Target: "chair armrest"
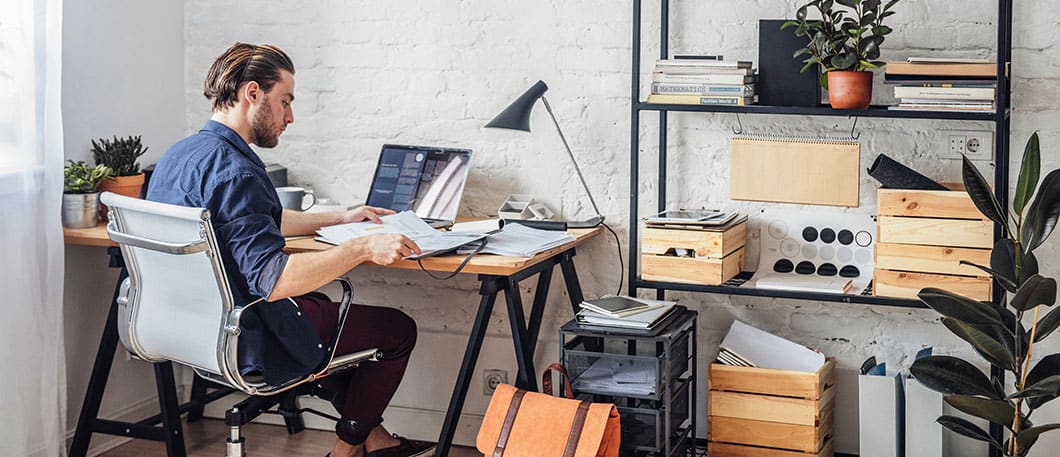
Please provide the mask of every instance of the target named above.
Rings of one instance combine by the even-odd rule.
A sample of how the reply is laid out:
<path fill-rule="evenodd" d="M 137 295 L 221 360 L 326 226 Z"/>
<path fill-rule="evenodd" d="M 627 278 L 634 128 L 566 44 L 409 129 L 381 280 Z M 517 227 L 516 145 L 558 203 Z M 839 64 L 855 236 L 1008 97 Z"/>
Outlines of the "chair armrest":
<path fill-rule="evenodd" d="M 107 228 L 108 237 L 113 241 L 119 244 L 133 246 L 169 254 L 180 255 L 191 254 L 204 251 L 208 249 L 208 243 L 206 239 L 202 239 L 186 243 L 169 243 L 131 235 L 118 231 L 109 224 Z"/>
<path fill-rule="evenodd" d="M 325 373 L 329 373 L 335 371 L 341 371 L 356 366 L 362 362 L 369 361 L 376 361 L 380 360 L 382 356 L 382 352 L 374 348 L 336 357 L 331 361 Z"/>

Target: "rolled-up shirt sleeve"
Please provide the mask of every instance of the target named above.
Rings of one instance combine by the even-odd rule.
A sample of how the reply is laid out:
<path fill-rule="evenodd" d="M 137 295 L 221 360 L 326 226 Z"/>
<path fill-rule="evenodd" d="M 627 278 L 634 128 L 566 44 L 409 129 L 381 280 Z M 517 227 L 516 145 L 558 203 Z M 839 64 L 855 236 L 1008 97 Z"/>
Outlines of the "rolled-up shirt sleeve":
<path fill-rule="evenodd" d="M 220 215 L 221 219 L 215 219 L 214 224 L 219 243 L 225 244 L 232 256 L 231 260 L 245 279 L 250 292 L 259 297 L 268 298 L 290 257 L 282 251 L 285 243 L 273 211 L 278 209 L 265 197 L 274 191 L 270 184 L 252 172 L 236 170 L 213 182 L 213 187 L 207 190 L 204 195 L 207 207 L 213 215 Z"/>

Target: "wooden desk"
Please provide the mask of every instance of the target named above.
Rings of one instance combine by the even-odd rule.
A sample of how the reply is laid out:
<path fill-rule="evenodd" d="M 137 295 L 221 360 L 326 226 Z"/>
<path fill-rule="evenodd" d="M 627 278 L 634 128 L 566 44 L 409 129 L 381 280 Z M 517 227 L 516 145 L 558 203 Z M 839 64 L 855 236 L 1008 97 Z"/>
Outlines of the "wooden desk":
<path fill-rule="evenodd" d="M 573 261 L 576 247 L 602 232 L 602 228 L 572 230 L 574 241 L 529 258 L 483 255 L 474 256 L 461 272 L 477 275 L 481 284 L 479 305 L 439 438 L 435 457 L 447 457 L 497 296 L 504 292 L 511 327 L 514 350 L 519 369 L 515 384 L 521 388 L 536 392 L 537 388 L 533 358 L 553 272 L 556 265 L 560 265 L 572 307 L 576 311 L 583 297 Z M 190 420 L 202 415 L 202 405 L 212 399 L 204 397 L 206 388 L 193 386 L 192 401 L 184 406 L 177 404 L 170 362 L 155 365 L 162 414 L 136 423 L 121 423 L 99 419 L 98 412 L 118 341 L 117 326 L 117 301 L 120 283 L 125 277 L 124 268 L 110 306 L 111 310 L 103 334 L 70 453 L 72 457 L 78 457 L 86 454 L 92 433 L 103 433 L 165 441 L 169 457 L 183 457 L 185 453 L 178 414 L 188 410 Z M 115 248 L 108 237 L 104 225 L 88 229 L 64 229 L 65 244 Z M 437 272 L 452 272 L 461 262 L 464 256 L 440 256 L 422 260 L 424 269 Z M 291 253 L 319 251 L 333 247 L 307 237 L 288 239 L 285 251 Z M 523 307 L 518 282 L 538 276 L 528 321 Z M 421 267 L 414 261 L 403 260 L 384 267 L 417 270 Z M 110 249 L 113 265 L 121 265 L 120 250 Z M 152 425 L 162 422 L 160 430 Z"/>

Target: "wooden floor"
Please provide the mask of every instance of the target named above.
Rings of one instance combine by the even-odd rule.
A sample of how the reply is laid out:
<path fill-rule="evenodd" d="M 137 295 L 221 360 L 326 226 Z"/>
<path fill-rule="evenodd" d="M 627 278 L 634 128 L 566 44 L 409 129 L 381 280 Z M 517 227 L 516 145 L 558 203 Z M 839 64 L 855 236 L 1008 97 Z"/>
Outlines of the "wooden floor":
<path fill-rule="evenodd" d="M 281 426 L 258 424 L 250 424 L 242 429 L 246 442 L 245 449 L 247 456 L 260 457 L 322 457 L 329 451 L 335 440 L 335 436 L 333 432 L 308 429 L 295 435 L 288 435 L 285 428 Z M 216 457 L 224 455 L 226 438 L 228 431 L 223 421 L 217 420 L 206 419 L 190 423 L 184 423 L 185 443 L 188 457 Z M 166 456 L 163 443 L 144 440 L 134 440 L 102 455 L 102 457 L 125 457 Z M 481 457 L 482 455 L 472 448 L 457 447 L 453 446 L 449 455 L 453 457 Z"/>

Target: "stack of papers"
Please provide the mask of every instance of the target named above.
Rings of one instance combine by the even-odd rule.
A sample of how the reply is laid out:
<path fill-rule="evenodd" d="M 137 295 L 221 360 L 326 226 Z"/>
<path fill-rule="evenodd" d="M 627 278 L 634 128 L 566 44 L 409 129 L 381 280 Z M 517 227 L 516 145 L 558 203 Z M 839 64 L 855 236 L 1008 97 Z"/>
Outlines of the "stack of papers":
<path fill-rule="evenodd" d="M 353 239 L 369 235 L 383 233 L 394 233 L 403 234 L 416 243 L 422 250 L 422 254 L 409 256 L 409 259 L 423 258 L 453 251 L 462 246 L 486 238 L 488 234 L 477 232 L 443 232 L 431 227 L 412 211 L 403 212 L 382 217 L 382 223 L 378 224 L 370 221 L 342 224 L 333 226 L 323 227 L 317 231 L 316 240 L 337 245 Z"/>
<path fill-rule="evenodd" d="M 642 299 L 623 296 L 613 296 L 589 301 L 582 301 L 581 309 L 576 316 L 576 320 L 580 324 L 642 329 L 650 329 L 662 321 L 676 309 L 676 302 Z M 639 303 L 642 307 L 634 308 L 633 312 L 626 311 L 619 314 L 598 312 L 601 306 L 613 302 L 617 303 L 620 299 L 623 302 L 632 302 Z"/>
<path fill-rule="evenodd" d="M 722 350 L 729 354 L 736 354 L 740 361 L 750 365 L 762 368 L 807 372 L 817 372 L 825 363 L 825 357 L 820 352 L 783 338 L 753 327 L 737 320 L 732 325 L 728 334 L 721 344 Z"/>
<path fill-rule="evenodd" d="M 597 360 L 572 382 L 572 386 L 575 391 L 601 392 L 631 395 L 655 395 L 656 370 L 651 360 L 633 359 L 621 359 L 601 358 Z"/>
<path fill-rule="evenodd" d="M 536 229 L 520 224 L 506 224 L 502 229 L 489 235 L 486 246 L 481 253 L 518 257 L 531 257 L 541 252 L 560 246 L 569 242 L 574 241 L 575 237 L 567 232 L 552 231 Z M 478 247 L 476 243 L 470 243 L 460 249 L 460 253 L 472 252 Z M 449 232 L 453 234 L 465 232 Z"/>

